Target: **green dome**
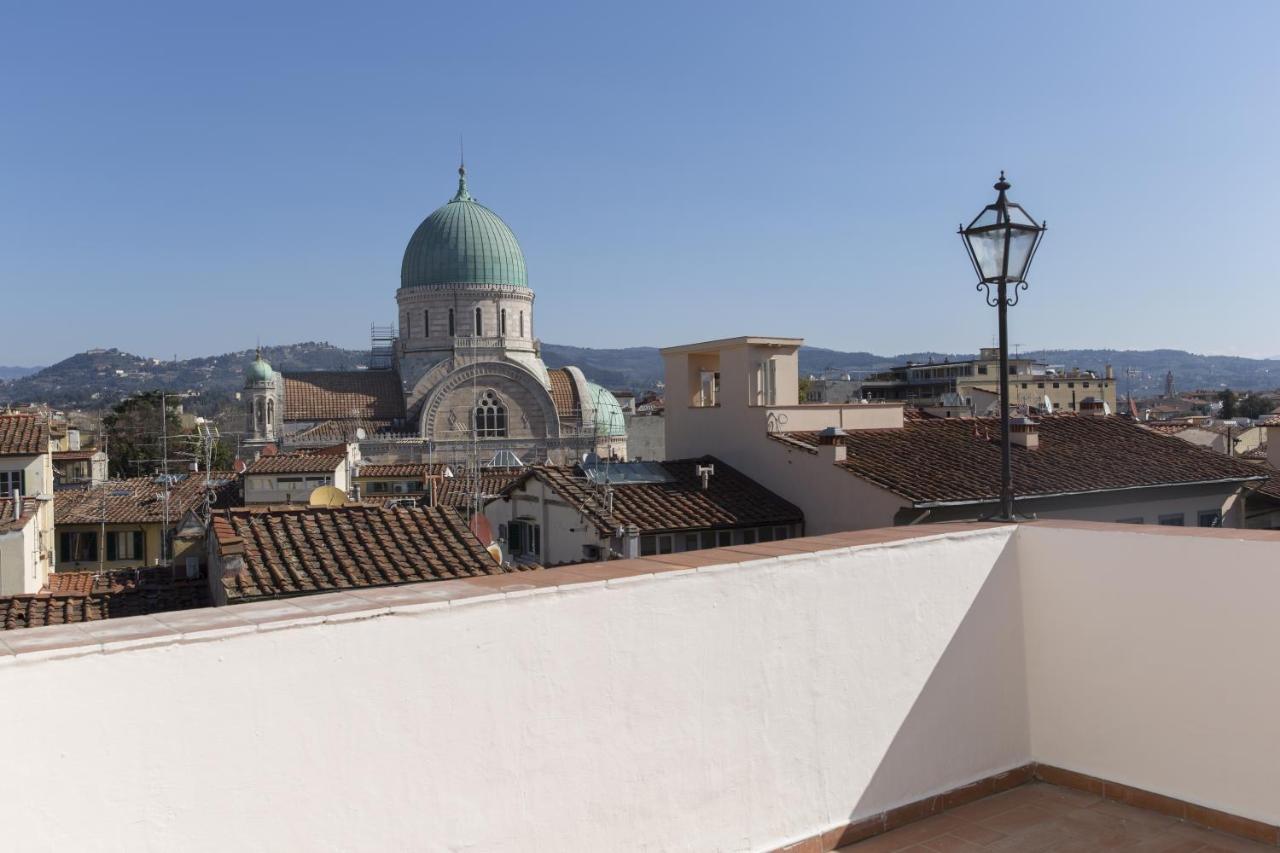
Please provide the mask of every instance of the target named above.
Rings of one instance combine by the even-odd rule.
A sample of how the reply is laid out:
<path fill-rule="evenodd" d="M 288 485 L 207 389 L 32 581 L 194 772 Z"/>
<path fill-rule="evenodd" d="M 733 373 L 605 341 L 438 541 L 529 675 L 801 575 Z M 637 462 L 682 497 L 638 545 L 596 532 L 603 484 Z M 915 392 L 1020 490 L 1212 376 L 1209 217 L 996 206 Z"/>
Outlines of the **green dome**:
<path fill-rule="evenodd" d="M 612 393 L 603 387 L 588 381 L 587 386 L 588 394 L 594 409 L 595 431 L 597 436 L 626 437 L 626 426 L 624 414 L 620 404 Z"/>
<path fill-rule="evenodd" d="M 244 372 L 244 376 L 247 383 L 264 382 L 270 382 L 275 374 L 269 364 L 263 359 L 259 350 L 254 361 L 247 366 Z"/>
<path fill-rule="evenodd" d="M 494 213 L 473 199 L 467 191 L 465 169 L 459 167 L 459 189 L 454 198 L 427 217 L 413 234 L 406 249 L 402 264 L 401 287 L 412 287 L 459 283 L 527 286 L 525 262 L 519 244 L 510 228 Z"/>

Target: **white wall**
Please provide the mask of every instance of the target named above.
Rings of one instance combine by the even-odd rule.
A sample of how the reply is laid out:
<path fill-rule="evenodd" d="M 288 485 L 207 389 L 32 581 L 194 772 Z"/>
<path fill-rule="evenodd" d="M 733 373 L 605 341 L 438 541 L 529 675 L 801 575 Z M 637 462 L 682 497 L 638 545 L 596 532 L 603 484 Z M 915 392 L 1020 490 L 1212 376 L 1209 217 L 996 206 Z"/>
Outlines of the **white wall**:
<path fill-rule="evenodd" d="M 1280 823 L 1280 714 L 1280 686 L 1275 679 L 1280 636 L 1275 604 L 1280 598 L 1280 536 L 1261 532 L 1140 530 L 1117 526 L 1099 530 L 1035 525 L 1020 530 L 1017 547 L 1022 580 L 1033 754 L 1037 760 L 1271 823 Z"/>
<path fill-rule="evenodd" d="M 167 850 L 763 850 L 1029 760 L 1020 622 L 1016 618 L 1019 594 L 1007 527 L 970 533 L 603 583 L 420 606 L 410 612 L 269 631 L 200 634 L 201 614 L 161 614 L 191 631 L 187 642 L 72 658 L 0 665 L 0 713 L 11 730 L 44 733 L 8 741 L 5 761 L 23 772 L 0 774 L 0 820 L 25 849 Z M 208 612 L 237 628 L 236 613 L 262 613 L 245 605 Z M 356 598 L 343 594 L 295 600 L 310 607 Z M 93 714 L 85 714 L 83 696 L 94 696 Z"/>

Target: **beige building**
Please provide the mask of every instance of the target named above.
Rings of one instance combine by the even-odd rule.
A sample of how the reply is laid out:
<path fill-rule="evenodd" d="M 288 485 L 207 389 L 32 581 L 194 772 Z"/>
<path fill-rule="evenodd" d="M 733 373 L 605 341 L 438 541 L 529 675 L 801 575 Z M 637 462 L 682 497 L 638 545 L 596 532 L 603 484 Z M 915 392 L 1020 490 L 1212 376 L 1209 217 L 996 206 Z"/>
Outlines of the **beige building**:
<path fill-rule="evenodd" d="M 861 384 L 862 398 L 879 401 L 898 400 L 922 406 L 931 406 L 958 398 L 967 401 L 972 412 L 978 415 L 999 414 L 993 409 L 999 397 L 1000 364 L 998 348 L 981 348 L 976 359 L 962 361 L 903 365 L 864 380 Z M 1016 405 L 1047 412 L 1046 399 L 1054 411 L 1081 411 L 1086 399 L 1100 400 L 1112 412 L 1116 412 L 1116 385 L 1112 366 L 1106 366 L 1101 374 L 1094 371 L 1050 365 L 1033 359 L 1012 357 L 1009 362 L 1011 400 Z"/>
<path fill-rule="evenodd" d="M 744 337 L 665 348 L 667 447 L 673 457 L 713 453 L 804 511 L 807 531 L 818 533 L 934 521 L 983 518 L 996 512 L 999 491 L 999 422 L 995 419 L 904 417 L 903 404 L 801 405 L 797 398 L 797 355 L 802 339 Z M 1244 526 L 1242 492 L 1266 478 L 1248 465 L 1106 415 L 1066 413 L 1030 421 L 1015 438 L 1013 469 L 1019 512 L 1047 517 L 1191 526 Z"/>
<path fill-rule="evenodd" d="M 357 444 L 337 446 L 329 450 L 311 453 L 264 454 L 248 466 L 244 474 L 244 504 L 252 505 L 308 503 L 314 491 L 325 486 L 336 488 L 345 495 L 349 492 L 352 482 L 351 473 L 358 459 Z"/>
<path fill-rule="evenodd" d="M 54 561 L 54 512 L 53 501 L 54 475 L 47 422 L 33 415 L 0 415 L 0 562 L 0 595 L 16 595 L 38 592 L 44 585 Z"/>

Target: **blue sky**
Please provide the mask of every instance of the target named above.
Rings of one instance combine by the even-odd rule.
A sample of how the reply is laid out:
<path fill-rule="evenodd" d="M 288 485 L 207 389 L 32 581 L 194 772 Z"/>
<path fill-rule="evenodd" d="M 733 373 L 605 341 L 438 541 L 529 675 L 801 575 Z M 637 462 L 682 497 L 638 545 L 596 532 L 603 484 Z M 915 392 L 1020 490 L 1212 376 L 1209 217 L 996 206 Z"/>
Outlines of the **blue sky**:
<path fill-rule="evenodd" d="M 1280 3 L 1100 3 L 582 3 L 138 4 L 8 3 L 0 13 L 0 279 L 7 304 L 33 307 L 4 327 L 0 364 L 46 363 L 96 345 L 153 355 L 195 355 L 306 339 L 366 347 L 370 322 L 393 322 L 401 252 L 417 223 L 453 193 L 459 132 L 465 134 L 471 187 L 521 238 L 537 298 L 536 333 L 546 341 L 591 346 L 664 345 L 745 333 L 803 336 L 817 346 L 891 353 L 928 349 L 969 352 L 992 341 L 996 318 L 976 291 L 955 228 L 989 202 L 997 170 L 1008 169 L 1014 197 L 1050 225 L 1023 302 L 1012 314 L 1012 340 L 1023 347 L 1175 348 L 1244 355 L 1280 355 L 1277 228 L 1280 224 L 1280 159 L 1277 155 Z"/>

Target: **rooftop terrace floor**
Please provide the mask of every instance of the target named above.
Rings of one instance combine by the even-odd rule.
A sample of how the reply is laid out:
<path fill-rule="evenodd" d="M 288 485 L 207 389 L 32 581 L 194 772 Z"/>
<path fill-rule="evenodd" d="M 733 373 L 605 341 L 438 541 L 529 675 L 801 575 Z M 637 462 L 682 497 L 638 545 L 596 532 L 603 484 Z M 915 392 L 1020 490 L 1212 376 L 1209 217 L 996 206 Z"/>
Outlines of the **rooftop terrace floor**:
<path fill-rule="evenodd" d="M 896 850 L 917 853 L 955 853 L 998 850 L 1025 853 L 1082 853 L 1100 850 L 1117 850 L 1147 853 L 1208 853 L 1276 850 L 1270 846 L 1202 828 L 1170 816 L 1116 802 L 1088 792 L 1037 782 L 1033 782 L 956 808 L 859 843 L 839 848 L 852 853 L 889 853 Z"/>

